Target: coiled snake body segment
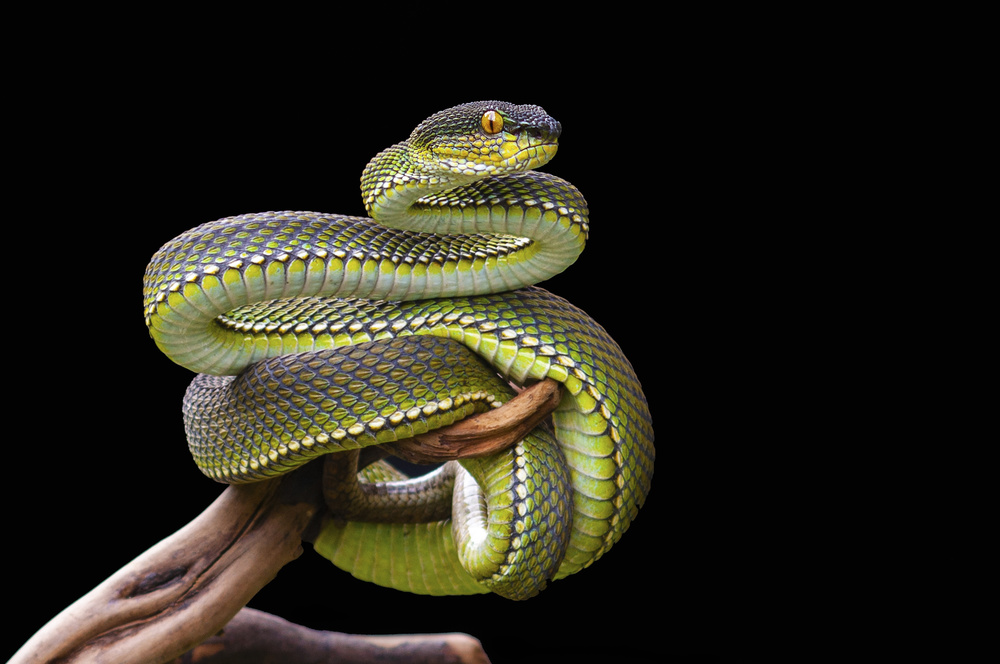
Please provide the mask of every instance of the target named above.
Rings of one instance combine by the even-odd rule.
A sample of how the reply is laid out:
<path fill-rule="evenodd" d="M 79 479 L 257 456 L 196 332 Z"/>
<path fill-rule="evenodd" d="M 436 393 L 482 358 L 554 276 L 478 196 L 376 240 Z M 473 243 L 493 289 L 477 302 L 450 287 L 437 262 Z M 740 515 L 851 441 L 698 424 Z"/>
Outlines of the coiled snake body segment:
<path fill-rule="evenodd" d="M 479 101 L 439 112 L 420 124 L 407 140 L 378 154 L 362 174 L 362 194 L 371 218 L 289 212 L 242 215 L 200 225 L 163 246 L 150 261 L 144 281 L 145 318 L 154 341 L 172 360 L 198 373 L 184 399 L 184 420 L 190 448 L 201 471 L 217 480 L 234 484 L 278 475 L 320 455 L 335 453 L 326 475 L 336 517 L 326 520 L 315 549 L 359 578 L 421 594 L 461 594 L 492 591 L 518 600 L 538 593 L 550 579 L 570 575 L 597 560 L 627 529 L 650 489 L 654 452 L 650 414 L 638 380 L 619 347 L 595 321 L 567 301 L 532 285 L 568 267 L 583 249 L 589 229 L 586 202 L 572 184 L 533 169 L 553 157 L 561 127 L 538 107 Z M 426 432 L 505 402 L 514 394 L 507 381 L 523 385 L 546 378 L 558 380 L 564 389 L 550 429 L 541 426 L 510 450 L 490 457 L 449 463 L 421 478 L 406 478 L 382 461 L 357 470 L 358 450 Z"/>

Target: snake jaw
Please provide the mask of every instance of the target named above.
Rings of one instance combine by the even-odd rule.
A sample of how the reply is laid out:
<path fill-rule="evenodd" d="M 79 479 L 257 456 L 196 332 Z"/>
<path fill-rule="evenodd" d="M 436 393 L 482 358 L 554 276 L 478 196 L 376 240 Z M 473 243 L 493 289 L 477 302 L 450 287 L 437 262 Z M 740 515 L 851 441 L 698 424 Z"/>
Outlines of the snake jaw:
<path fill-rule="evenodd" d="M 485 138 L 477 136 L 465 137 L 443 144 L 430 146 L 422 156 L 423 167 L 434 172 L 446 170 L 458 178 L 491 176 L 532 170 L 546 164 L 555 154 L 559 145 L 554 139 L 550 140 L 528 132 L 510 133 L 506 131 L 494 137 Z"/>
<path fill-rule="evenodd" d="M 475 149 L 456 156 L 439 157 L 438 168 L 445 168 L 457 178 L 466 178 L 477 179 L 483 177 L 508 174 L 536 169 L 546 163 L 556 154 L 557 144 L 524 145 L 521 141 L 509 140 L 501 143 L 486 154 L 478 154 Z"/>

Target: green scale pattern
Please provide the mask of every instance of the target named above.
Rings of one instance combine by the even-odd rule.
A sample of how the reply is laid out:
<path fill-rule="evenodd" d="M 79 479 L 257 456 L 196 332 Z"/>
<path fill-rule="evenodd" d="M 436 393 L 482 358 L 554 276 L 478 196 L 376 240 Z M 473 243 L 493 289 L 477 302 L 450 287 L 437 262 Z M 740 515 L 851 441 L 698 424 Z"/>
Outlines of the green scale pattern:
<path fill-rule="evenodd" d="M 578 307 L 543 289 L 531 286 L 517 291 L 472 297 L 403 302 L 313 298 L 264 303 L 242 308 L 218 323 L 234 333 L 261 322 L 276 330 L 300 328 L 322 331 L 307 335 L 305 349 L 334 348 L 415 335 L 431 335 L 452 339 L 469 348 L 506 378 L 520 385 L 551 377 L 566 386 L 564 401 L 553 415 L 554 424 L 573 479 L 576 535 L 566 556 L 566 574 L 584 567 L 615 543 L 634 518 L 650 484 L 653 467 L 649 410 L 631 365 L 605 330 Z M 407 432 L 420 433 L 456 420 L 457 410 L 435 410 L 433 421 L 405 422 L 404 431 L 382 425 L 373 431 L 369 425 L 400 410 L 394 401 L 380 408 L 365 407 L 362 413 L 347 413 L 344 422 L 323 416 L 327 436 L 316 442 L 319 433 L 316 421 L 294 421 L 279 431 L 254 430 L 255 445 L 236 462 L 227 457 L 208 464 L 217 478 L 232 481 L 245 472 L 248 480 L 287 469 L 317 455 L 405 437 Z M 189 432 L 196 456 L 218 454 L 215 444 Z M 277 457 L 269 467 L 246 473 L 260 455 Z M 215 426 L 230 420 L 215 410 L 201 419 Z M 366 427 L 355 435 L 331 436 L 357 422 Z M 272 365 L 287 366 L 289 355 L 261 363 L 261 370 Z M 215 409 L 228 402 L 205 394 L 201 400 Z M 483 405 L 500 397 L 495 392 L 481 398 Z M 471 401 L 465 401 L 463 415 L 475 409 Z M 468 395 L 483 388 L 462 386 Z"/>
<path fill-rule="evenodd" d="M 316 456 L 409 438 L 453 423 L 507 399 L 511 389 L 462 346 L 430 337 L 421 339 L 365 343 L 342 351 L 328 350 L 276 357 L 253 364 L 237 376 L 198 375 L 186 391 L 183 412 L 189 447 L 199 467 L 214 479 L 230 483 L 245 483 L 280 475 Z"/>
<path fill-rule="evenodd" d="M 533 284 L 569 266 L 583 248 L 589 230 L 586 201 L 574 187 L 556 177 L 535 171 L 495 175 L 489 169 L 499 160 L 509 169 L 533 168 L 552 157 L 559 126 L 537 109 L 486 102 L 443 111 L 441 117 L 473 136 L 484 107 L 504 118 L 502 134 L 459 140 L 427 136 L 441 120 L 431 117 L 409 140 L 376 156 L 363 175 L 366 208 L 380 220 L 305 212 L 278 212 L 243 215 L 204 224 L 165 244 L 152 258 L 144 282 L 144 315 L 153 340 L 174 361 L 200 374 L 185 396 L 185 422 L 192 451 L 201 470 L 222 482 L 250 481 L 287 471 L 318 455 L 364 447 L 447 424 L 510 398 L 506 380 L 523 385 L 549 377 L 564 385 L 562 402 L 551 418 L 556 442 L 547 442 L 542 429 L 496 463 L 498 488 L 483 499 L 503 520 L 484 526 L 487 561 L 475 580 L 457 564 L 465 545 L 443 520 L 424 524 L 369 523 L 331 519 L 316 542 L 317 549 L 356 576 L 419 593 L 482 592 L 485 587 L 518 599 L 532 595 L 550 578 L 560 578 L 590 565 L 614 544 L 633 520 L 650 487 L 654 455 L 651 416 L 636 375 L 616 343 L 582 310 Z M 462 151 L 500 152 L 504 158 L 485 157 L 466 173 L 426 175 L 431 148 L 451 158 Z M 399 565 L 413 563 L 414 546 L 424 549 L 423 577 L 401 576 Z M 476 482 L 489 484 L 490 469 L 470 462 Z M 565 469 L 570 496 L 556 499 L 561 481 L 556 466 Z M 569 502 L 572 510 L 535 511 Z"/>

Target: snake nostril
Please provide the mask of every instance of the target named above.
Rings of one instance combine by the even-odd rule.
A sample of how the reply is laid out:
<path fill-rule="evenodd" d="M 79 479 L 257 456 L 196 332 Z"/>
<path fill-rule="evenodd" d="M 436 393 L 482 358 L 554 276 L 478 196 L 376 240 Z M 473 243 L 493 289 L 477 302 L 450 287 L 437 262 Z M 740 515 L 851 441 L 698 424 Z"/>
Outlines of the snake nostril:
<path fill-rule="evenodd" d="M 551 141 L 557 139 L 561 133 L 561 125 L 558 121 L 554 121 L 527 127 L 526 130 L 531 137 L 542 141 Z"/>

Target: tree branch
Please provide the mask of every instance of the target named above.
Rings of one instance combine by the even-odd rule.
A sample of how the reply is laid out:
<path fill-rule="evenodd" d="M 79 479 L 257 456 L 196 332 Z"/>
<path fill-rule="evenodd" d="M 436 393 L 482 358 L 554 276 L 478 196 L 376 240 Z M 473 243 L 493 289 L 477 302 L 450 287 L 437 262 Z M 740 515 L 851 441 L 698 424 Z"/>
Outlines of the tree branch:
<path fill-rule="evenodd" d="M 172 662 L 172 664 L 287 664 L 292 661 L 313 664 L 363 664 L 371 662 L 418 664 L 488 664 L 489 660 L 477 639 L 461 633 L 425 635 L 366 636 L 310 629 L 257 610 L 245 608 L 219 633 Z"/>
<path fill-rule="evenodd" d="M 381 446 L 390 453 L 412 463 L 424 464 L 489 455 L 512 446 L 547 417 L 558 406 L 561 396 L 559 384 L 548 378 L 526 388 L 501 407 L 469 418 L 435 431 Z"/>
<path fill-rule="evenodd" d="M 221 645 L 220 654 L 240 652 L 239 638 L 249 639 L 257 628 L 295 633 L 303 629 L 281 620 L 241 611 L 247 602 L 287 563 L 301 555 L 301 543 L 325 509 L 321 483 L 322 464 L 310 463 L 280 478 L 251 484 L 229 486 L 206 510 L 186 526 L 148 550 L 45 624 L 13 657 L 9 664 L 93 663 L 136 664 L 169 663 L 209 639 L 201 655 L 209 654 L 211 644 Z M 559 404 L 558 385 L 546 380 L 495 411 L 477 415 L 404 447 L 403 451 L 425 460 L 444 450 L 449 459 L 478 455 L 510 446 Z M 348 637 L 341 635 L 322 638 L 348 653 L 372 651 L 399 657 L 391 661 L 488 662 L 476 640 L 464 635 L 385 637 Z M 215 636 L 239 613 L 231 628 Z M 337 649 L 337 662 L 346 661 Z"/>
<path fill-rule="evenodd" d="M 155 545 L 51 620 L 16 653 L 11 664 L 62 662 L 114 662 L 118 664 L 164 662 L 193 647 L 219 630 L 288 562 L 300 556 L 302 532 L 322 507 L 318 464 L 310 464 L 281 478 L 252 484 L 229 486 L 205 511 L 179 531 Z"/>

